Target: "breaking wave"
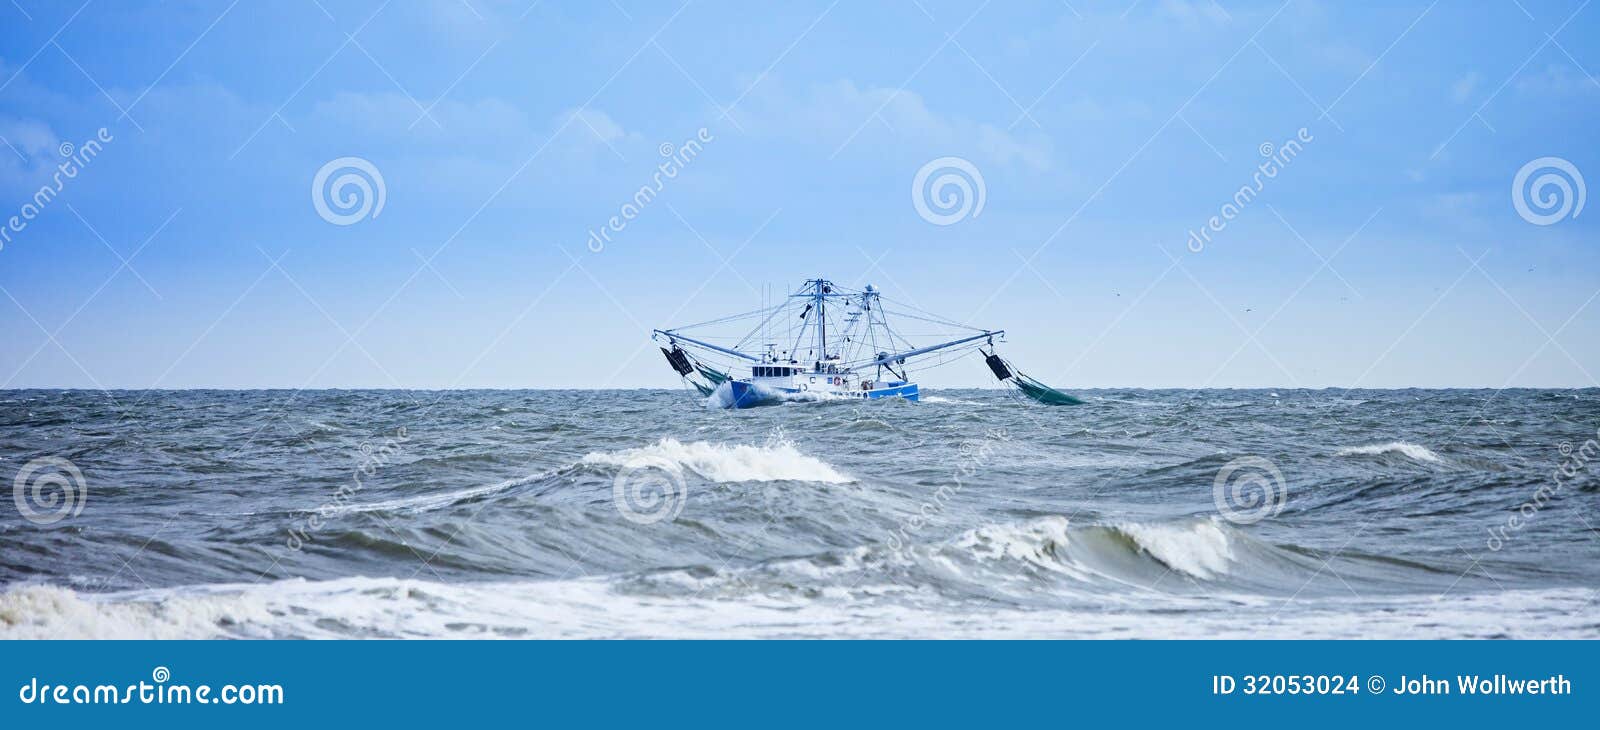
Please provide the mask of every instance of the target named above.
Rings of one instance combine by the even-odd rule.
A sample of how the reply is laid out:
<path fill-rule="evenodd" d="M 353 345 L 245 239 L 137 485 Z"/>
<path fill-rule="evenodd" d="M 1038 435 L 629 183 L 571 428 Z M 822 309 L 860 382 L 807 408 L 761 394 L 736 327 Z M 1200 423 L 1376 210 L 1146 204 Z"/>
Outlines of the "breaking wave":
<path fill-rule="evenodd" d="M 610 452 L 592 452 L 583 457 L 582 464 L 622 467 L 639 464 L 658 464 L 664 461 L 693 472 L 706 479 L 721 483 L 755 481 L 759 482 L 787 480 L 841 484 L 856 481 L 828 464 L 798 451 L 791 442 L 779 439 L 762 446 L 746 445 L 731 445 L 698 441 L 686 444 L 671 438 L 664 438 L 653 445 Z"/>
<path fill-rule="evenodd" d="M 1435 453 L 1426 447 L 1402 441 L 1395 441 L 1386 443 L 1343 448 L 1336 452 L 1336 456 L 1381 456 L 1387 454 L 1399 454 L 1417 461 L 1432 463 L 1439 463 L 1443 460 Z"/>
<path fill-rule="evenodd" d="M 1174 570 L 1196 578 L 1209 579 L 1228 573 L 1235 560 L 1233 548 L 1235 539 L 1216 522 L 1211 520 L 1198 520 L 1186 525 L 1154 524 L 1130 524 L 1117 528 L 1134 541 L 1136 545 L 1153 559 Z"/>
<path fill-rule="evenodd" d="M 1575 614 L 1589 601 L 1589 591 L 1574 588 L 1512 591 L 1493 594 L 1429 596 L 1399 600 L 1383 612 L 1363 611 L 1358 603 L 1338 604 L 1332 611 L 1280 611 L 1279 604 L 1233 602 L 1226 611 L 1180 611 L 1138 603 L 1118 604 L 1112 612 L 1023 609 L 999 605 L 925 607 L 884 603 L 847 607 L 830 600 L 740 602 L 694 597 L 640 601 L 617 595 L 604 580 L 454 584 L 392 578 L 348 578 L 328 581 L 222 585 L 201 591 L 184 589 L 105 598 L 44 586 L 18 586 L 0 593 L 0 639 L 148 638 L 347 638 L 354 636 L 401 638 L 795 638 L 911 638 L 935 635 L 957 638 L 1261 638 L 1264 623 L 1300 638 L 1592 638 L 1591 628 Z"/>
<path fill-rule="evenodd" d="M 127 638 L 347 638 L 352 636 L 486 638 L 672 636 L 676 637 L 919 636 L 936 629 L 976 637 L 1060 635 L 1187 636 L 1251 636 L 1251 611 L 1297 624 L 1296 635 L 1328 637 L 1373 635 L 1369 616 L 1354 609 L 1329 615 L 1282 610 L 1285 604 L 1317 593 L 1322 557 L 1265 543 L 1215 518 L 1074 526 L 1062 515 L 970 529 L 949 539 L 899 546 L 877 543 L 736 567 L 707 565 L 571 579 L 447 583 L 385 576 L 205 585 L 111 593 L 82 593 L 49 584 L 17 584 L 0 591 L 0 639 Z M 1582 603 L 1588 591 L 1528 591 L 1474 596 L 1458 586 L 1443 634 L 1498 635 L 1517 626 L 1509 607 Z M 1341 596 L 1346 580 L 1367 589 L 1381 589 L 1381 577 L 1359 561 L 1339 557 L 1338 578 L 1326 577 L 1322 601 Z M 1400 597 L 1394 605 L 1406 620 L 1391 621 L 1382 635 L 1413 636 L 1417 616 L 1438 615 L 1437 599 L 1427 596 L 1412 608 Z M 1582 622 L 1548 622 L 1538 630 L 1581 635 Z M 1270 583 L 1302 588 L 1294 594 L 1255 591 L 1264 573 Z M 1204 611 L 1222 598 L 1230 610 Z"/>
<path fill-rule="evenodd" d="M 920 402 L 933 404 L 952 405 L 974 406 L 983 404 L 976 401 L 965 400 L 951 397 L 932 395 L 925 395 L 920 397 Z"/>
<path fill-rule="evenodd" d="M 102 473 L 96 504 L 64 530 L 9 529 L 0 518 L 0 638 L 662 637 L 1261 638 L 1597 636 L 1592 589 L 1600 580 L 1582 521 L 1556 518 L 1501 536 L 1518 505 L 1550 495 L 1565 511 L 1593 510 L 1599 491 L 1575 478 L 1551 493 L 1551 471 L 1580 456 L 1599 392 L 1319 391 L 1280 391 L 1282 405 L 1263 400 L 1270 391 L 1098 391 L 1092 411 L 1008 404 L 1003 391 L 941 390 L 923 407 L 886 401 L 802 404 L 729 413 L 701 410 L 676 391 L 459 391 L 418 407 L 407 392 L 307 392 L 296 416 L 336 427 L 299 439 L 270 428 L 281 393 L 155 392 L 129 412 L 96 393 L 23 391 L 0 417 L 0 442 L 26 450 L 45 442 Z M 1291 478 L 1291 506 L 1275 519 L 1245 525 L 1218 518 L 1212 486 L 1224 463 L 1245 453 L 1270 458 Z M 362 444 L 412 420 L 400 451 L 365 473 Z M 618 497 L 620 484 L 628 496 L 661 484 L 671 518 L 644 525 L 630 516 L 657 510 Z M 128 413 L 153 427 L 136 439 L 117 436 Z M 170 459 L 172 468 L 152 468 L 152 450 Z M 261 426 L 262 436 L 245 444 L 239 434 Z"/>

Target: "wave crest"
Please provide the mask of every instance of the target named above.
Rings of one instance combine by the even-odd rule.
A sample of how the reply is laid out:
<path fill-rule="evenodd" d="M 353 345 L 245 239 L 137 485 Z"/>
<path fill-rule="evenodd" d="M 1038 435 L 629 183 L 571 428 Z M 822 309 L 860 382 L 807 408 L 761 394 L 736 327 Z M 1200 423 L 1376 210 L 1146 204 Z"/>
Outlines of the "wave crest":
<path fill-rule="evenodd" d="M 1231 532 L 1212 520 L 1198 520 L 1187 524 L 1149 524 L 1137 523 L 1118 526 L 1116 530 L 1130 538 L 1143 552 L 1170 569 L 1199 579 L 1211 579 L 1228 573 L 1236 558 Z"/>
<path fill-rule="evenodd" d="M 1336 452 L 1335 456 L 1380 456 L 1393 453 L 1402 455 L 1417 461 L 1432 463 L 1441 463 L 1443 459 L 1427 447 L 1403 441 L 1393 441 L 1386 443 L 1343 448 Z"/>
<path fill-rule="evenodd" d="M 611 452 L 592 452 L 583 457 L 581 464 L 622 467 L 643 462 L 667 462 L 690 471 L 704 478 L 718 483 L 782 481 L 803 481 L 839 484 L 854 482 L 853 478 L 840 472 L 827 463 L 798 451 L 792 443 L 784 440 L 776 440 L 763 446 L 722 444 L 699 441 L 686 444 L 670 438 L 664 438 L 653 445 Z"/>

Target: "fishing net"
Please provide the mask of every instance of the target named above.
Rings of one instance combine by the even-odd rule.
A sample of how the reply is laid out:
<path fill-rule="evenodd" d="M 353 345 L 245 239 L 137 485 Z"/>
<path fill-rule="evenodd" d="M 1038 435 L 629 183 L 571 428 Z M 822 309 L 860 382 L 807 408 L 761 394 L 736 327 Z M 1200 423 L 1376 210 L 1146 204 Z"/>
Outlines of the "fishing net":
<path fill-rule="evenodd" d="M 695 362 L 696 369 L 709 381 L 713 387 L 719 385 L 730 377 L 727 373 L 720 372 L 701 363 Z"/>
<path fill-rule="evenodd" d="M 1081 399 L 1055 389 L 1020 372 L 1016 372 L 1012 381 L 1021 393 L 1038 402 L 1050 405 L 1076 405 L 1084 403 Z"/>
<path fill-rule="evenodd" d="M 1020 393 L 1038 402 L 1049 405 L 1074 405 L 1083 404 L 1082 400 L 1053 388 L 1019 371 L 1008 362 L 999 357 L 997 353 L 984 353 L 986 363 L 1001 382 L 1010 382 Z"/>

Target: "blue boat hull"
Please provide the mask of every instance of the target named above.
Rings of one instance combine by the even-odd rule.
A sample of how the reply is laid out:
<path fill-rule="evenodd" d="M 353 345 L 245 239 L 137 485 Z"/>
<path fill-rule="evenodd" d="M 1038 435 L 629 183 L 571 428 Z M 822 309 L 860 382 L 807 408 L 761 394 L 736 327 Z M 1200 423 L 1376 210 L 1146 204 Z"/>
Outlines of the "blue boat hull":
<path fill-rule="evenodd" d="M 919 397 L 918 384 L 910 383 L 864 391 L 804 391 L 793 389 L 757 386 L 746 380 L 728 380 L 709 399 L 716 406 L 731 409 L 740 409 L 776 405 L 792 400 L 804 400 L 808 392 L 816 392 L 829 399 L 858 400 L 868 400 L 884 398 L 899 398 L 916 402 Z"/>

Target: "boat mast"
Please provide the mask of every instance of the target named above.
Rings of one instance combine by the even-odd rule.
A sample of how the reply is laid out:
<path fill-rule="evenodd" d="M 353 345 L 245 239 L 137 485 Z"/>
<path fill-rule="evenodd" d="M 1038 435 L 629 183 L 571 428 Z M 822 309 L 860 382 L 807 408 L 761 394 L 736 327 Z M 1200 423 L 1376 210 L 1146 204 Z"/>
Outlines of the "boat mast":
<path fill-rule="evenodd" d="M 819 334 L 819 350 L 821 354 L 820 362 L 825 362 L 828 356 L 827 350 L 826 314 L 825 307 L 824 280 L 820 278 L 815 281 L 815 300 L 818 312 Z"/>

